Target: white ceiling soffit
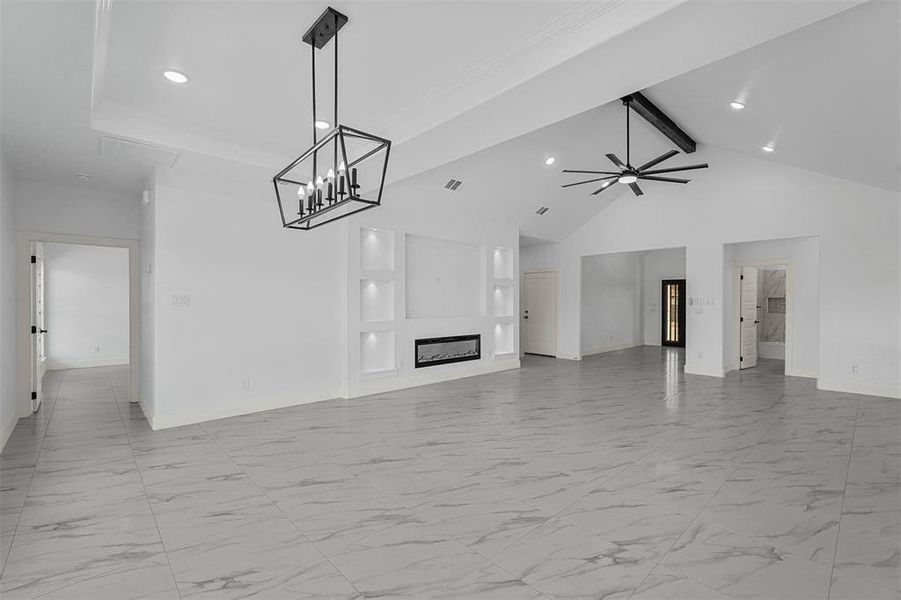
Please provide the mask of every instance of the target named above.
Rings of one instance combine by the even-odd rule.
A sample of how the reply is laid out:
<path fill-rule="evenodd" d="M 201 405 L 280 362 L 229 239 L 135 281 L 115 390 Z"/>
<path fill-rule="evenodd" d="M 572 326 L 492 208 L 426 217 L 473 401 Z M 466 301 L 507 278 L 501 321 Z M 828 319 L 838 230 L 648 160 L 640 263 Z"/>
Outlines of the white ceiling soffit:
<path fill-rule="evenodd" d="M 324 7 L 318 3 L 288 2 L 132 2 L 98 0 L 94 56 L 92 125 L 96 130 L 271 167 L 291 159 L 310 143 L 309 49 L 298 38 Z M 500 2 L 347 2 L 336 6 L 351 17 L 340 35 L 341 75 L 340 121 L 386 136 L 398 144 L 417 135 L 685 0 L 630 1 L 624 0 L 540 2 L 528 1 Z M 319 54 L 319 94 L 320 118 L 332 121 L 331 46 Z M 172 86 L 159 76 L 167 67 L 183 71 L 192 79 L 185 87 Z"/>
<path fill-rule="evenodd" d="M 341 35 L 341 121 L 395 140 L 388 180 L 397 181 L 573 115 L 772 38 L 856 4 L 860 0 L 810 1 L 805 0 L 718 2 L 710 0 L 611 1 L 605 2 L 351 2 L 335 5 L 352 19 Z M 94 129 L 111 134 L 277 169 L 310 143 L 309 50 L 297 39 L 324 7 L 319 4 L 290 2 L 152 2 L 99 0 L 97 17 L 92 122 Z M 186 86 L 172 86 L 159 75 L 166 68 L 182 69 L 192 79 Z M 331 105 L 329 85 L 321 85 L 320 103 Z M 320 54 L 321 71 L 329 73 L 331 54 Z"/>
<path fill-rule="evenodd" d="M 889 0 L 874 0 L 776 39 L 652 87 L 646 93 L 701 142 L 758 157 L 899 192 L 899 166 L 901 162 L 901 102 L 898 97 L 901 80 L 901 3 Z M 728 106 L 735 99 L 746 105 L 739 113 Z M 760 148 L 771 144 L 776 151 L 766 154 Z"/>

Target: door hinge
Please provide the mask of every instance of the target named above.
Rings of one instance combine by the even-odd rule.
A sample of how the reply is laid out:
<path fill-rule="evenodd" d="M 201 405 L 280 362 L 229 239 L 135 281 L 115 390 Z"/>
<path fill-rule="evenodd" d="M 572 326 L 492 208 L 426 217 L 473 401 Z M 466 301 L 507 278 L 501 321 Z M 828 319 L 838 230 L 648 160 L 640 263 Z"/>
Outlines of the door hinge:
<path fill-rule="evenodd" d="M 32 400 L 36 400 L 37 398 L 37 393 L 36 391 L 32 391 L 31 394 L 31 398 Z"/>
<path fill-rule="evenodd" d="M 743 362 L 743 357 L 740 357 L 740 362 Z"/>
<path fill-rule="evenodd" d="M 744 322 L 744 318 L 742 317 L 740 317 L 740 322 Z"/>
<path fill-rule="evenodd" d="M 740 280 L 744 280 L 744 275 L 740 275 Z"/>
<path fill-rule="evenodd" d="M 37 327 L 33 325 L 32 327 L 31 325 L 31 332 L 32 334 L 36 334 L 37 332 Z"/>
<path fill-rule="evenodd" d="M 36 258 L 38 258 L 34 255 L 31 255 L 30 260 L 31 263 L 34 264 L 36 263 Z"/>

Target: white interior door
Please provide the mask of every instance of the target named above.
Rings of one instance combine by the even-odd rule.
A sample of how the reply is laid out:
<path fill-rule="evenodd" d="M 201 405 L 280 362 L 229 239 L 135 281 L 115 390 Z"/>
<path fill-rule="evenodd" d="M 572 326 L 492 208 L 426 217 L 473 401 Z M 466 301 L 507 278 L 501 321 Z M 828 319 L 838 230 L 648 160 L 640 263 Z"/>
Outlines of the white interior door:
<path fill-rule="evenodd" d="M 526 273 L 524 277 L 523 310 L 523 321 L 522 334 L 524 353 L 556 356 L 557 352 L 557 274 L 553 272 L 543 272 L 539 273 Z"/>
<path fill-rule="evenodd" d="M 42 400 L 42 382 L 46 369 L 46 351 L 45 336 L 47 332 L 45 325 L 45 313 L 44 304 L 45 298 L 43 248 L 43 242 L 32 242 L 31 284 L 31 326 L 32 350 L 31 354 L 32 372 L 32 412 L 38 411 Z"/>
<path fill-rule="evenodd" d="M 758 355 L 758 275 L 758 269 L 753 267 L 742 267 L 741 271 L 740 292 L 740 361 L 739 365 L 741 369 L 756 367 Z"/>

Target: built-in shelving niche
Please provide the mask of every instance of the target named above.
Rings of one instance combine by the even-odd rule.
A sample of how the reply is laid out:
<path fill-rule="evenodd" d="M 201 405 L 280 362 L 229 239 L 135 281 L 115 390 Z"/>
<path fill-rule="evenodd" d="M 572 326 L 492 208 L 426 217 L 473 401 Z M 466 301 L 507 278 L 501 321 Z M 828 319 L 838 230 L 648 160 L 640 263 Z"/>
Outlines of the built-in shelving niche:
<path fill-rule="evenodd" d="M 499 317 L 510 317 L 514 316 L 514 289 L 512 285 L 499 284 L 495 284 L 493 294 L 494 316 Z"/>
<path fill-rule="evenodd" d="M 393 281 L 370 279 L 361 279 L 360 284 L 360 295 L 361 321 L 366 322 L 393 321 L 395 317 L 395 285 Z"/>
<path fill-rule="evenodd" d="M 493 273 L 495 279 L 506 280 L 514 280 L 514 269 L 513 250 L 500 247 L 495 247 L 493 254 Z"/>
<path fill-rule="evenodd" d="M 513 354 L 514 350 L 514 331 L 512 322 L 496 322 L 494 328 L 494 352 L 496 357 L 500 357 Z"/>
<path fill-rule="evenodd" d="M 381 229 L 360 228 L 360 270 L 367 272 L 393 272 L 395 268 L 395 255 L 394 232 Z"/>
<path fill-rule="evenodd" d="M 360 346 L 361 350 L 361 370 L 363 374 L 389 373 L 396 369 L 395 354 L 395 331 L 386 330 L 384 331 L 367 331 L 361 332 Z"/>

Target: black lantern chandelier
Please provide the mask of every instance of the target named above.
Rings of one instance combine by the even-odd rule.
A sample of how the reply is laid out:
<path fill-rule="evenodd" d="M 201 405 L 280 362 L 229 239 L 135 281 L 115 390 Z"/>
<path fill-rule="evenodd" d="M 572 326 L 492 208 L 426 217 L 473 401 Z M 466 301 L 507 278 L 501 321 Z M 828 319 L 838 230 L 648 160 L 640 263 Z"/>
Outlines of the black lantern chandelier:
<path fill-rule="evenodd" d="M 329 7 L 303 36 L 303 41 L 311 46 L 312 64 L 311 74 L 312 106 L 312 146 L 272 178 L 283 226 L 290 229 L 309 230 L 336 220 L 380 205 L 390 149 L 390 141 L 341 124 L 338 120 L 338 31 L 349 21 L 346 16 Z M 316 91 L 316 52 L 323 47 L 334 38 L 334 127 L 318 139 L 317 129 L 322 123 L 317 116 Z"/>

